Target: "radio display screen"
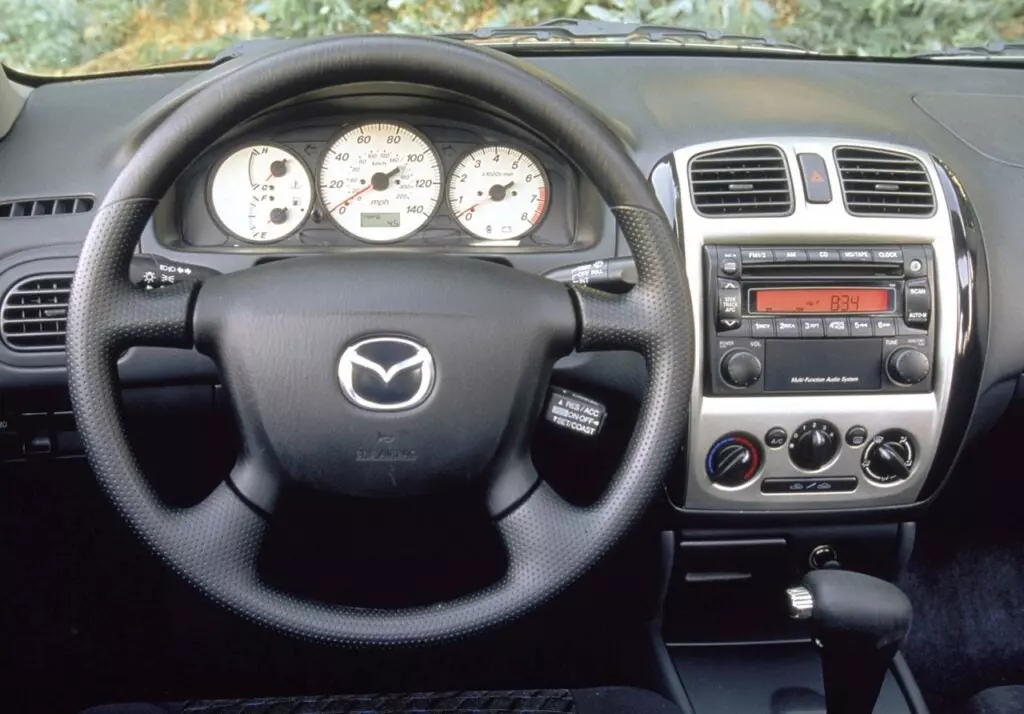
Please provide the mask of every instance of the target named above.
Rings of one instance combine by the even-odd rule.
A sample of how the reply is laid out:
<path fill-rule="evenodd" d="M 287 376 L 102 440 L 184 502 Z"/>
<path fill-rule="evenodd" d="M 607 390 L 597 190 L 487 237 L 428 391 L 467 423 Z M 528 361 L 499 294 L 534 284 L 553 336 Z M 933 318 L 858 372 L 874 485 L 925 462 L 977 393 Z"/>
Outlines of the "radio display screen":
<path fill-rule="evenodd" d="M 892 290 L 888 288 L 776 288 L 751 290 L 750 302 L 754 313 L 819 314 L 885 313 L 892 310 L 891 300 Z"/>

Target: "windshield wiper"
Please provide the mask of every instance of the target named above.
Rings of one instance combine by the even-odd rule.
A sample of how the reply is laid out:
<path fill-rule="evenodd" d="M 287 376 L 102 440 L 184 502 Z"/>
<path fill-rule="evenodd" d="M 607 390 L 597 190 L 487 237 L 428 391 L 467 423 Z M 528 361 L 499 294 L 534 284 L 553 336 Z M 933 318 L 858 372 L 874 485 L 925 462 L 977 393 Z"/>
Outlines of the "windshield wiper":
<path fill-rule="evenodd" d="M 1024 43 L 1000 42 L 991 42 L 984 45 L 949 47 L 935 52 L 921 53 L 909 56 L 913 59 L 921 59 L 941 61 L 1005 61 L 1014 62 L 1024 60 Z"/>
<path fill-rule="evenodd" d="M 779 41 L 769 37 L 730 34 L 712 30 L 671 26 L 559 18 L 531 26 L 484 27 L 468 32 L 447 33 L 443 36 L 476 44 L 505 48 L 549 50 L 565 47 L 596 46 L 607 46 L 637 48 L 678 47 L 735 52 L 753 52 L 794 55 L 816 55 L 821 54 L 793 44 Z"/>

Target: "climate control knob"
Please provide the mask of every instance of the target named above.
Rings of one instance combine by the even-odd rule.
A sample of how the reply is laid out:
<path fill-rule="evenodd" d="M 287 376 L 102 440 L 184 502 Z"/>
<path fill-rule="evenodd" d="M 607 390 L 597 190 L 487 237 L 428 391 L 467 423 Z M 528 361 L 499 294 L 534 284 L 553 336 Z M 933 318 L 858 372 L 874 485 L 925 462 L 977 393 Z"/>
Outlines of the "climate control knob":
<path fill-rule="evenodd" d="M 744 349 L 735 349 L 726 353 L 723 357 L 720 364 L 720 370 L 723 380 L 728 384 L 737 388 L 745 388 L 757 382 L 762 373 L 762 364 L 759 358 L 751 351 Z"/>
<path fill-rule="evenodd" d="M 889 429 L 878 434 L 869 443 L 863 453 L 861 465 L 865 476 L 870 480 L 879 484 L 892 484 L 908 479 L 915 465 L 916 451 L 912 435 L 900 429 Z"/>
<path fill-rule="evenodd" d="M 924 353 L 914 348 L 898 348 L 891 353 L 886 364 L 886 371 L 889 378 L 896 384 L 907 386 L 918 384 L 926 378 L 930 371 L 930 361 Z"/>
<path fill-rule="evenodd" d="M 715 485 L 726 488 L 737 488 L 753 481 L 759 472 L 763 458 L 760 448 L 755 438 L 745 434 L 730 434 L 721 438 L 709 449 L 706 459 L 706 469 L 708 477 Z"/>
<path fill-rule="evenodd" d="M 790 458 L 794 465 L 806 471 L 816 471 L 822 468 L 832 460 L 840 446 L 839 436 L 837 428 L 829 422 L 822 420 L 813 420 L 801 424 L 792 434 L 789 445 L 789 452 Z"/>

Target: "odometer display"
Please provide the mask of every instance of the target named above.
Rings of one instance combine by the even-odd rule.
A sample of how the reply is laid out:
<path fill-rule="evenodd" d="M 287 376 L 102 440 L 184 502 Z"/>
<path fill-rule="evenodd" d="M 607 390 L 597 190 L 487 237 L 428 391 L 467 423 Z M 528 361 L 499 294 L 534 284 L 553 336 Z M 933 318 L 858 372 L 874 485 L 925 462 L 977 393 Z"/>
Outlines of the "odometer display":
<path fill-rule="evenodd" d="M 815 288 L 787 289 L 752 289 L 751 306 L 754 313 L 815 314 L 882 313 L 892 310 L 890 303 L 892 292 L 889 288 Z"/>
<path fill-rule="evenodd" d="M 439 203 L 442 186 L 442 175 L 439 157 L 424 135 L 405 125 L 389 122 L 372 122 L 355 126 L 338 136 L 327 150 L 318 178 L 320 196 L 326 213 L 340 228 L 365 241 L 381 243 L 402 240 L 425 226 L 434 214 Z"/>

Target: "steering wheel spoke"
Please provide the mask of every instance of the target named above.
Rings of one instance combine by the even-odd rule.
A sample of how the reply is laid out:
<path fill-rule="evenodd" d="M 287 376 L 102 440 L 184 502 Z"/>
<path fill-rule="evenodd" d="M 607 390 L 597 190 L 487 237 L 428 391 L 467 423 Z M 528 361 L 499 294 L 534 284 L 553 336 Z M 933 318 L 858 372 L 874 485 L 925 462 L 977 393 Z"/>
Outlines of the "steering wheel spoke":
<path fill-rule="evenodd" d="M 640 303 L 633 292 L 622 294 L 612 294 L 584 286 L 573 286 L 573 292 L 577 307 L 578 330 L 576 347 L 581 351 L 596 351 L 619 350 L 643 352 L 649 343 L 648 325 Z"/>

